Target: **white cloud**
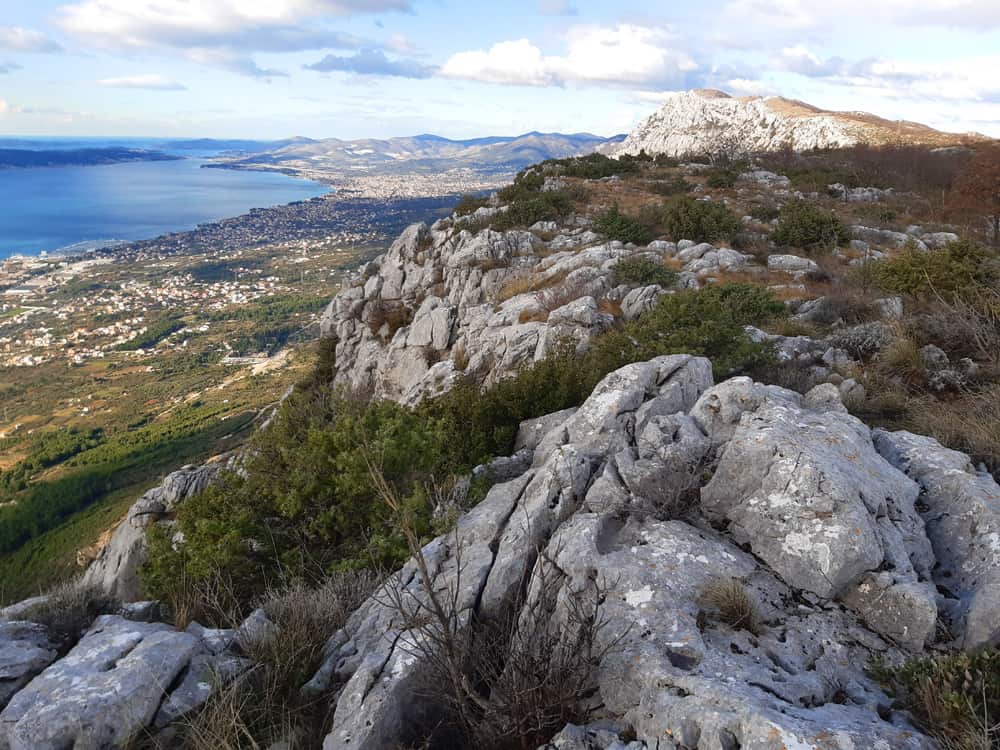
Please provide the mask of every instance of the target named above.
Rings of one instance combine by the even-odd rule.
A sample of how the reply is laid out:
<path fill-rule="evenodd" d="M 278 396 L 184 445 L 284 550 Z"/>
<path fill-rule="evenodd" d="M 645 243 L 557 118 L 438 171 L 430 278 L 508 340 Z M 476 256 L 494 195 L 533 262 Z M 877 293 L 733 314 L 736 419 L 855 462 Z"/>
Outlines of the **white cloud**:
<path fill-rule="evenodd" d="M 29 52 L 33 53 L 56 52 L 61 50 L 60 46 L 40 32 L 19 27 L 7 26 L 0 26 L 0 49 L 15 52 Z"/>
<path fill-rule="evenodd" d="M 0 116 L 7 114 L 11 109 L 11 105 L 5 100 L 0 98 Z"/>
<path fill-rule="evenodd" d="M 500 42 L 485 50 L 466 51 L 452 55 L 440 69 L 443 76 L 492 83 L 533 86 L 562 85 L 569 83 L 635 88 L 660 88 L 683 85 L 689 75 L 696 72 L 699 66 L 688 54 L 680 50 L 677 37 L 669 28 L 623 24 L 613 27 L 585 26 L 574 27 L 567 35 L 565 54 L 548 57 L 528 39 Z"/>
<path fill-rule="evenodd" d="M 1000 55 L 980 56 L 947 60 L 922 61 L 872 58 L 851 62 L 838 57 L 823 59 L 803 44 L 783 50 L 772 59 L 772 67 L 777 70 L 794 73 L 810 78 L 825 79 L 835 84 L 855 88 L 880 89 L 885 97 L 897 99 L 931 99 L 947 101 L 1000 102 L 1000 82 L 994 72 L 1000 68 Z"/>
<path fill-rule="evenodd" d="M 81 0 L 61 7 L 58 12 L 59 24 L 68 32 L 96 47 L 119 50 L 154 49 L 174 49 L 190 59 L 217 65 L 234 72 L 255 76 L 280 75 L 278 71 L 260 69 L 252 59 L 255 52 L 285 52 L 331 48 L 354 49 L 365 46 L 366 40 L 324 26 L 323 19 L 366 13 L 410 10 L 409 0 Z"/>
<path fill-rule="evenodd" d="M 840 0 L 836 2 L 817 2 L 813 0 L 730 0 L 719 15 L 729 29 L 748 31 L 747 26 L 775 31 L 788 30 L 822 30 L 834 25 L 854 24 L 861 18 L 868 24 L 877 23 L 971 29 L 982 30 L 1000 27 L 1000 4 L 995 0 L 860 0 Z"/>
<path fill-rule="evenodd" d="M 173 91 L 185 90 L 186 87 L 159 74 L 139 74 L 130 76 L 106 78 L 98 81 L 99 84 L 106 87 Z"/>

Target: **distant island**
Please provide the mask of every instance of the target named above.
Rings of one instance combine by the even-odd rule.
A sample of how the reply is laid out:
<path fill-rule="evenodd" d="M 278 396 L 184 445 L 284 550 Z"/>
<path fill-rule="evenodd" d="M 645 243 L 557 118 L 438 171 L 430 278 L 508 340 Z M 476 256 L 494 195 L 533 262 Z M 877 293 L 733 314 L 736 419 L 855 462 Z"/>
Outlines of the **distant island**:
<path fill-rule="evenodd" d="M 183 159 L 183 157 L 168 154 L 161 151 L 119 147 L 106 147 L 63 150 L 0 149 L 0 169 L 40 167 L 90 166 L 142 161 L 166 161 Z"/>

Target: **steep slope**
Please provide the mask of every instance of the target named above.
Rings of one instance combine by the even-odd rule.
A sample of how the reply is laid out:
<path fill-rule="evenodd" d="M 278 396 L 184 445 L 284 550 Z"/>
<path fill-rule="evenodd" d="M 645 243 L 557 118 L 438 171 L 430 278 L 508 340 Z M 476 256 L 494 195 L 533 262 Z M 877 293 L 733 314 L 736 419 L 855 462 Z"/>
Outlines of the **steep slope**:
<path fill-rule="evenodd" d="M 864 112 L 837 112 L 824 110 L 802 102 L 778 97 L 732 97 L 724 92 L 712 90 L 692 90 L 671 95 L 660 109 L 637 126 L 613 153 L 617 155 L 646 153 L 679 156 L 702 154 L 725 150 L 747 153 L 774 151 L 788 146 L 797 151 L 824 148 L 846 147 L 863 143 L 876 145 L 894 143 L 946 145 L 984 138 L 976 134 L 955 134 L 942 132 L 917 123 L 887 120 Z"/>

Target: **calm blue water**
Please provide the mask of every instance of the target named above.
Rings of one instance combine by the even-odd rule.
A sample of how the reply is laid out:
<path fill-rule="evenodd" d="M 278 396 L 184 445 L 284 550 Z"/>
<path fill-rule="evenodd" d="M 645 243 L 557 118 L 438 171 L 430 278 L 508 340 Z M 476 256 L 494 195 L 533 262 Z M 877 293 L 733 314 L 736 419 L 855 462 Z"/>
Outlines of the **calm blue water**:
<path fill-rule="evenodd" d="M 14 169 L 0 170 L 0 258 L 15 254 L 30 254 L 55 250 L 81 241 L 111 239 L 137 240 L 194 228 L 198 224 L 246 213 L 250 208 L 271 206 L 314 197 L 328 192 L 326 186 L 278 174 L 201 168 L 203 158 L 190 158 L 179 161 L 127 163 L 103 166 Z M 69 146 L 66 139 L 46 139 L 46 148 L 93 146 L 95 139 Z M 138 139 L 101 139 L 99 145 L 138 145 Z M 0 139 L 0 147 L 28 147 L 11 145 L 12 139 Z"/>

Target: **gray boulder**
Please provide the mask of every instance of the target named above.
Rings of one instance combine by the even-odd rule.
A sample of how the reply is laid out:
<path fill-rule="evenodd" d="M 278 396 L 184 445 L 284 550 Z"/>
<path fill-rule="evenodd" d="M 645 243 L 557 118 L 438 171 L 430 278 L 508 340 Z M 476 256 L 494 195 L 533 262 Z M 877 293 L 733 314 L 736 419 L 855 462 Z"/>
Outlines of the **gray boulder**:
<path fill-rule="evenodd" d="M 57 654 L 54 645 L 50 643 L 46 629 L 40 625 L 28 622 L 11 621 L 0 623 L 0 709 L 6 706 L 11 697 L 54 660 Z"/>
<path fill-rule="evenodd" d="M 226 462 L 219 461 L 199 466 L 186 466 L 166 476 L 160 485 L 148 491 L 131 506 L 126 517 L 115 530 L 108 543 L 91 563 L 82 576 L 81 586 L 95 587 L 126 602 L 140 600 L 143 594 L 138 572 L 145 559 L 147 527 L 171 512 L 179 502 L 204 490 L 224 466 Z"/>
<path fill-rule="evenodd" d="M 943 447 L 935 440 L 903 431 L 895 432 L 875 430 L 874 439 L 880 453 L 919 484 L 922 514 L 937 562 L 933 570 L 934 581 L 944 594 L 943 611 L 960 646 L 968 650 L 1000 642 L 1000 497 L 1000 487 L 989 474 L 976 472 L 967 455 Z"/>
<path fill-rule="evenodd" d="M 702 508 L 712 517 L 728 524 L 728 530 L 738 542 L 746 544 L 789 585 L 828 598 L 836 597 L 858 582 L 864 573 L 879 569 L 890 550 L 897 581 L 908 582 L 926 578 L 934 559 L 914 507 L 918 486 L 882 458 L 875 449 L 868 428 L 841 408 L 828 408 L 818 394 L 800 405 L 782 393 L 777 398 L 745 384 L 749 409 L 742 412 L 711 481 L 702 490 Z M 721 386 L 702 395 L 701 404 L 718 403 L 718 392 L 728 395 Z M 838 390 L 830 385 L 829 399 L 839 400 Z"/>
<path fill-rule="evenodd" d="M 197 651 L 197 638 L 165 625 L 130 622 L 117 616 L 106 615 L 99 618 L 79 643 L 63 658 L 52 664 L 15 695 L 0 715 L 0 748 L 7 750 L 63 750 L 70 747 L 83 750 L 122 746 L 151 723 L 171 685 Z"/>

